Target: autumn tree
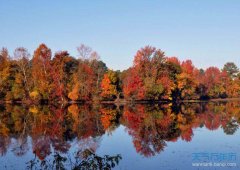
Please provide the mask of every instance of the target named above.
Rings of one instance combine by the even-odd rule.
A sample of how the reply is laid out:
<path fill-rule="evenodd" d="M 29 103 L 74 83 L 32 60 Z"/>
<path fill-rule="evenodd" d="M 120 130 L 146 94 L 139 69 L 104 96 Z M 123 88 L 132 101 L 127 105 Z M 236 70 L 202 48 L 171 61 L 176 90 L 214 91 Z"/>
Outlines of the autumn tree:
<path fill-rule="evenodd" d="M 108 99 L 111 100 L 117 98 L 119 91 L 119 76 L 118 78 L 117 73 L 111 70 L 110 70 L 105 74 L 104 75 L 104 76 L 102 80 L 101 85 L 102 90 L 101 95 L 104 99 Z"/>
<path fill-rule="evenodd" d="M 12 65 L 11 62 L 8 51 L 6 48 L 2 48 L 0 52 L 0 98 L 5 98 L 7 100 L 11 100 L 12 98 L 11 93 L 11 89 L 13 82 L 14 78 L 12 72 L 13 72 L 11 66 Z"/>
<path fill-rule="evenodd" d="M 145 93 L 144 84 L 142 80 L 139 76 L 134 68 L 131 68 L 124 72 L 125 75 L 123 79 L 123 91 L 125 99 L 137 100 L 141 100 L 144 99 L 145 95 Z"/>
<path fill-rule="evenodd" d="M 103 76 L 106 70 L 106 66 L 104 62 L 99 61 L 99 55 L 89 47 L 83 44 L 81 44 L 77 49 L 79 53 L 77 71 L 73 74 L 73 78 L 71 90 L 68 95 L 68 97 L 72 100 L 93 100 L 94 97 L 99 96 L 100 92 L 100 83 Z"/>
<path fill-rule="evenodd" d="M 84 44 L 81 44 L 78 48 L 77 46 L 77 50 L 79 54 L 79 58 L 83 60 L 89 60 L 91 56 L 93 51 L 92 52 L 92 48 Z"/>
<path fill-rule="evenodd" d="M 141 85 L 139 90 L 137 91 L 141 92 L 137 95 L 142 98 L 150 100 L 169 99 L 171 92 L 174 87 L 174 83 L 172 79 L 170 78 L 169 73 L 166 66 L 166 58 L 164 53 L 159 49 L 154 48 L 156 47 L 146 46 L 138 51 L 135 56 L 133 66 L 129 71 L 132 72 L 129 76 L 133 74 L 133 78 L 126 76 L 126 78 L 123 82 L 128 83 L 123 85 L 123 90 L 127 96 L 132 93 L 129 91 L 134 88 L 136 82 Z"/>
<path fill-rule="evenodd" d="M 182 99 L 193 99 L 195 94 L 195 92 L 197 85 L 197 81 L 194 74 L 195 71 L 195 67 L 193 65 L 191 60 L 186 60 L 181 63 L 182 72 L 177 76 L 177 82 L 178 80 L 177 86 L 180 92 L 180 96 L 178 96 Z"/>
<path fill-rule="evenodd" d="M 55 54 L 53 60 L 52 58 L 51 67 L 51 76 L 53 81 L 51 84 L 51 95 L 52 99 L 58 100 L 62 101 L 62 102 L 66 100 L 67 96 L 68 88 L 68 84 L 70 81 L 72 77 L 73 72 L 72 71 L 76 70 L 76 67 L 77 65 L 75 61 L 72 57 L 70 57 L 68 52 L 66 51 L 60 51 L 56 53 Z"/>
<path fill-rule="evenodd" d="M 94 80 L 93 91 L 93 100 L 97 100 L 101 99 L 99 97 L 102 89 L 101 88 L 101 83 L 105 73 L 106 73 L 108 69 L 106 65 L 103 61 L 99 60 L 100 57 L 99 56 L 97 57 L 93 59 L 93 58 L 89 61 L 89 65 L 93 70 L 93 74 L 95 75 L 93 75 L 95 82 Z"/>
<path fill-rule="evenodd" d="M 226 90 L 227 96 L 231 98 L 231 97 L 236 98 L 240 96 L 240 74 L 239 74 L 233 79 L 229 78 L 227 84 Z"/>
<path fill-rule="evenodd" d="M 48 99 L 51 91 L 51 75 L 50 77 L 51 69 L 51 64 L 50 66 L 51 60 L 51 56 L 52 54 L 50 49 L 44 44 L 40 44 L 40 46 L 35 50 L 34 55 L 32 61 L 32 77 L 34 85 L 32 93 L 39 93 L 42 97 L 44 99 Z"/>
<path fill-rule="evenodd" d="M 181 95 L 181 92 L 179 88 L 178 87 L 178 82 L 179 74 L 183 73 L 182 72 L 181 63 L 177 57 L 167 57 L 165 65 L 165 67 L 168 73 L 168 76 L 171 81 L 173 86 L 171 88 L 171 94 L 169 98 L 173 100 L 174 101 L 178 100 Z"/>
<path fill-rule="evenodd" d="M 224 89 L 223 88 L 221 85 L 221 74 L 220 70 L 216 67 L 210 67 L 206 69 L 204 77 L 204 83 L 207 88 L 207 95 L 211 98 L 216 98 L 220 97 Z"/>
<path fill-rule="evenodd" d="M 17 70 L 16 81 L 16 84 L 19 84 L 19 86 L 15 88 L 21 88 L 22 85 L 24 91 L 25 97 L 29 97 L 30 91 L 30 65 L 29 61 L 30 55 L 26 49 L 22 47 L 18 47 L 20 48 L 15 49 L 14 54 L 14 59 L 16 60 Z M 21 82 L 19 83 L 17 83 L 17 82 Z"/>
<path fill-rule="evenodd" d="M 86 64 L 84 62 L 80 62 L 78 65 L 78 70 L 73 74 L 72 87 L 71 89 L 73 89 L 69 92 L 68 97 L 72 100 L 90 100 L 91 98 L 91 89 L 93 85 L 93 80 L 90 78 L 93 76 L 93 72 L 91 68 Z"/>

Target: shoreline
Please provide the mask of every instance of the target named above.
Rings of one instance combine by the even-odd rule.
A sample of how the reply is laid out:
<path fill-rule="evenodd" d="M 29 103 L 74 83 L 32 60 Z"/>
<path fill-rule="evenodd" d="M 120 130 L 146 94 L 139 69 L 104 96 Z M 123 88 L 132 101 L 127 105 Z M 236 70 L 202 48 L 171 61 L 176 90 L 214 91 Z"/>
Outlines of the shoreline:
<path fill-rule="evenodd" d="M 114 104 L 118 105 L 135 104 L 161 104 L 174 103 L 178 104 L 183 103 L 199 103 L 204 102 L 202 103 L 209 102 L 221 102 L 236 101 L 240 101 L 240 98 L 217 98 L 215 99 L 206 99 L 202 100 L 198 99 L 180 100 L 175 101 L 165 100 L 127 100 L 123 99 L 117 100 L 108 100 L 96 102 L 88 101 L 74 101 L 56 102 L 50 102 L 46 101 L 42 102 L 30 101 L 8 101 L 0 100 L 0 104 L 2 105 L 7 104 L 24 104 L 28 105 L 35 104 L 58 104 L 62 105 L 81 104 Z"/>

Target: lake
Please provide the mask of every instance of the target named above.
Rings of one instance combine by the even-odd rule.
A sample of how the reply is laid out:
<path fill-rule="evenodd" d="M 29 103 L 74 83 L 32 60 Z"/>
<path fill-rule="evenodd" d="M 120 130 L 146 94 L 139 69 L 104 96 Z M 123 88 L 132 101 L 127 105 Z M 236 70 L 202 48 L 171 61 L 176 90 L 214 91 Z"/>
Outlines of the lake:
<path fill-rule="evenodd" d="M 65 107 L 44 105 L 34 106 L 8 105 L 0 106 L 0 169 L 94 169 L 119 169 L 123 170 L 156 169 L 170 170 L 207 169 L 240 169 L 240 131 L 238 130 L 240 121 L 240 101 L 232 101 L 230 102 L 209 102 L 174 104 L 140 104 L 120 106 L 110 105 L 100 105 L 96 106 L 88 105 L 72 105 Z"/>

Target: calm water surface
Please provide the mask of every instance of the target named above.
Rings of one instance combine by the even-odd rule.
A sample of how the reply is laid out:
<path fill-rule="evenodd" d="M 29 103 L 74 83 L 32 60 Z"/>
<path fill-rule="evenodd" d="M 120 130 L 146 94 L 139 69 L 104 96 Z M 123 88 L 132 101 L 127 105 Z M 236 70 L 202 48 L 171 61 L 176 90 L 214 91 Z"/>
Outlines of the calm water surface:
<path fill-rule="evenodd" d="M 88 105 L 71 105 L 65 108 L 61 108 L 54 106 L 36 106 L 26 107 L 19 105 L 12 105 L 0 106 L 0 169 L 115 169 L 129 170 L 148 169 L 179 170 L 198 169 L 240 169 L 240 133 L 238 129 L 240 121 L 240 102 L 229 102 L 192 103 L 177 105 L 165 104 L 167 105 L 144 105 L 124 106 L 118 107 L 111 105 L 92 106 Z"/>

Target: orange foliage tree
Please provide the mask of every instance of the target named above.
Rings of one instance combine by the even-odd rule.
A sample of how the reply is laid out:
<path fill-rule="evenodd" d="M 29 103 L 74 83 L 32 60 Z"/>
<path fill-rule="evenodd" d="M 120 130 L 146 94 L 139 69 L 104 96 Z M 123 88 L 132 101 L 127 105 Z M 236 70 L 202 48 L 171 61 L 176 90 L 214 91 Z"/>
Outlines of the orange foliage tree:
<path fill-rule="evenodd" d="M 33 92 L 35 91 L 39 93 L 42 97 L 44 99 L 48 99 L 51 91 L 51 75 L 50 77 L 51 67 L 50 63 L 51 61 L 51 56 L 52 54 L 50 49 L 44 44 L 40 44 L 38 48 L 35 50 L 34 55 L 32 61 L 32 75 L 34 87 L 33 88 Z"/>

